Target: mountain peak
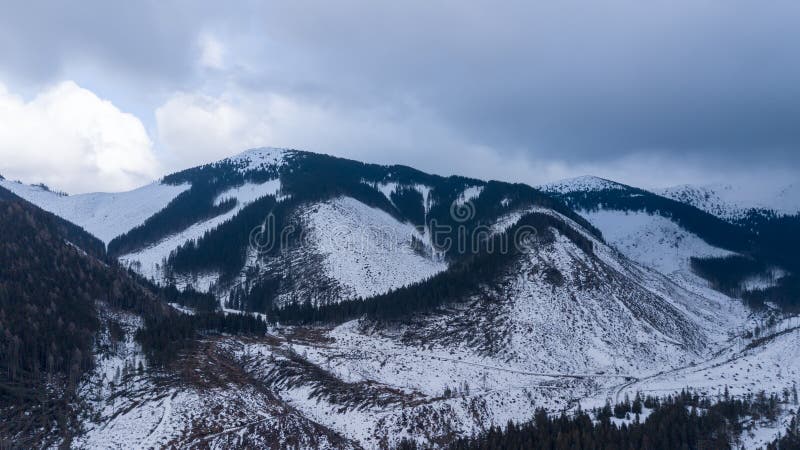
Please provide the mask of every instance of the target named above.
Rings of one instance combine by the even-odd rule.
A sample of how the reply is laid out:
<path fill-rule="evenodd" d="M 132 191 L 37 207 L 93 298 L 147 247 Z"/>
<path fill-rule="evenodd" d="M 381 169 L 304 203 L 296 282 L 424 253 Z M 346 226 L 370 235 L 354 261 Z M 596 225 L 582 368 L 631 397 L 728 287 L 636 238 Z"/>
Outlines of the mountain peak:
<path fill-rule="evenodd" d="M 565 179 L 537 186 L 542 190 L 548 192 L 561 193 L 563 194 L 580 191 L 622 190 L 628 187 L 621 184 L 610 180 L 590 175 L 584 175 L 576 177 Z"/>
<path fill-rule="evenodd" d="M 242 170 L 253 170 L 263 168 L 270 166 L 282 165 L 285 161 L 287 155 L 294 152 L 293 150 L 284 148 L 266 147 L 255 148 L 249 149 L 236 155 L 222 160 L 222 162 L 229 162 L 241 167 Z"/>

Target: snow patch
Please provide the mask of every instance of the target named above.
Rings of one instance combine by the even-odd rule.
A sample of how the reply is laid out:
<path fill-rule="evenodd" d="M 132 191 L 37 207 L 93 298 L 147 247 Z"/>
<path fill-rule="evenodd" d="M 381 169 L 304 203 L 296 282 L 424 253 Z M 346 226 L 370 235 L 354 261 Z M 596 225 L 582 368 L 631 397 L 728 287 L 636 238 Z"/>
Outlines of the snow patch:
<path fill-rule="evenodd" d="M 462 205 L 475 199 L 479 197 L 483 190 L 485 186 L 470 186 L 463 191 L 456 199 L 456 204 Z"/>
<path fill-rule="evenodd" d="M 280 180 L 275 179 L 262 183 L 248 183 L 228 190 L 217 196 L 213 202 L 216 207 L 226 200 L 233 199 L 240 203 L 248 204 L 263 197 L 268 195 L 277 196 L 280 190 L 281 186 Z"/>

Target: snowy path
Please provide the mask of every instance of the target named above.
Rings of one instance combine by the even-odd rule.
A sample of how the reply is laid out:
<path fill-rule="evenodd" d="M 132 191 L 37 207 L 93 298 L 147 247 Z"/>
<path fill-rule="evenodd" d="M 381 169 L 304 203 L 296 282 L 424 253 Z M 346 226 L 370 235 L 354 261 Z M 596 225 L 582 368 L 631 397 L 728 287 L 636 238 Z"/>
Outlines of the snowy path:
<path fill-rule="evenodd" d="M 166 396 L 160 405 L 163 409 L 162 416 L 159 422 L 149 434 L 145 438 L 141 443 L 141 448 L 148 448 L 155 447 L 159 438 L 163 435 L 164 428 L 172 413 L 172 398 L 178 393 L 174 393 Z"/>

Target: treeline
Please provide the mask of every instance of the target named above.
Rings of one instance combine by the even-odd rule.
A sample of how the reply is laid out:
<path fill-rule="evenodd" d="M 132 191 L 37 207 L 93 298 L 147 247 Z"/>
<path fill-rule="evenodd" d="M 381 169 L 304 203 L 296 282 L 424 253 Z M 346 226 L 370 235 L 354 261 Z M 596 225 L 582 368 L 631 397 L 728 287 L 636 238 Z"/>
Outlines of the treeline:
<path fill-rule="evenodd" d="M 183 351 L 193 348 L 196 344 L 198 338 L 211 334 L 221 333 L 235 335 L 264 335 L 267 330 L 267 323 L 259 317 L 245 314 L 226 314 L 218 312 L 212 313 L 205 312 L 192 315 L 178 314 L 158 318 L 150 317 L 146 319 L 144 328 L 138 329 L 135 338 L 142 348 L 150 364 L 155 367 L 169 367 L 171 363 L 176 361 L 176 357 Z"/>
<path fill-rule="evenodd" d="M 555 228 L 588 254 L 594 254 L 592 241 L 560 220 L 548 214 L 530 213 L 505 232 L 480 243 L 478 252 L 464 256 L 451 265 L 449 269 L 426 280 L 367 299 L 350 300 L 334 304 L 318 305 L 309 302 L 302 304 L 292 304 L 281 307 L 273 307 L 268 313 L 269 320 L 289 324 L 337 323 L 364 316 L 377 320 L 403 320 L 412 314 L 433 311 L 445 305 L 464 301 L 477 292 L 480 285 L 496 282 L 511 261 L 529 249 L 529 245 L 540 245 L 555 238 L 550 228 Z M 259 299 L 251 299 L 251 295 L 261 295 L 264 290 L 255 290 L 240 296 L 235 300 L 248 305 L 257 304 Z M 523 236 L 521 231 L 536 230 L 536 234 Z M 267 289 L 265 293 L 274 293 L 274 289 Z M 528 236 L 534 240 L 528 241 Z"/>
<path fill-rule="evenodd" d="M 776 304 L 781 307 L 785 312 L 794 313 L 800 312 L 800 276 L 792 274 L 778 279 L 775 286 L 747 291 L 742 294 L 744 300 L 754 307 L 760 308 L 764 306 L 765 302 L 771 302 Z"/>
<path fill-rule="evenodd" d="M 759 254 L 768 256 L 771 261 L 791 271 L 800 272 L 800 258 L 796 257 L 800 249 L 800 235 L 798 231 L 800 227 L 800 214 L 792 215 L 778 215 L 773 212 L 759 211 L 753 211 L 749 216 L 736 222 L 741 226 L 757 236 L 755 249 Z"/>
<path fill-rule="evenodd" d="M 220 274 L 220 278 L 223 282 L 238 274 L 245 264 L 251 240 L 253 229 L 267 222 L 270 215 L 274 221 L 267 225 L 273 228 L 264 230 L 265 241 L 268 233 L 275 233 L 279 236 L 281 230 L 286 229 L 291 224 L 287 223 L 289 205 L 285 203 L 277 203 L 275 196 L 266 196 L 255 201 L 244 208 L 235 216 L 218 227 L 208 231 L 199 239 L 184 243 L 171 252 L 166 263 L 168 275 L 173 272 L 178 274 L 215 272 Z M 279 251 L 277 244 L 271 252 Z"/>
<path fill-rule="evenodd" d="M 764 308 L 766 302 L 771 302 L 781 307 L 784 311 L 791 312 L 800 311 L 800 277 L 793 274 L 784 275 L 774 280 L 773 286 L 763 288 L 745 289 L 744 282 L 750 277 L 766 277 L 770 275 L 770 266 L 761 260 L 739 255 L 732 255 L 724 257 L 698 258 L 691 258 L 691 266 L 693 271 L 710 282 L 713 288 L 732 296 L 741 297 L 751 308 L 758 309 Z"/>
<path fill-rule="evenodd" d="M 196 291 L 192 286 L 188 286 L 184 289 L 179 289 L 173 284 L 169 284 L 165 286 L 158 285 L 151 280 L 139 274 L 132 269 L 128 269 L 128 275 L 162 301 L 168 303 L 173 303 L 190 308 L 196 311 L 205 312 L 216 311 L 219 307 L 219 303 L 214 295 L 209 293 Z"/>
<path fill-rule="evenodd" d="M 164 208 L 146 220 L 144 224 L 138 226 L 112 240 L 108 246 L 108 253 L 113 256 L 119 256 L 139 250 L 172 234 L 179 232 L 200 221 L 209 219 L 229 211 L 236 206 L 236 199 L 223 199 L 215 205 L 215 199 L 227 190 L 242 185 L 247 182 L 262 183 L 279 177 L 278 167 L 268 167 L 243 173 L 237 165 L 228 161 L 224 161 L 193 168 L 165 176 L 161 182 L 170 185 L 190 184 L 190 188 L 177 196 Z"/>
<path fill-rule="evenodd" d="M 767 450 L 800 450 L 800 422 L 796 414 L 792 419 L 784 435 L 767 445 Z"/>
<path fill-rule="evenodd" d="M 743 431 L 742 419 L 764 420 L 776 423 L 780 409 L 780 403 L 778 397 L 761 394 L 740 399 L 725 398 L 716 402 L 684 392 L 679 395 L 661 399 L 653 397 L 642 398 L 638 396 L 632 401 L 627 400 L 612 407 L 609 403 L 605 407 L 589 411 L 579 411 L 573 415 L 550 416 L 544 409 L 538 409 L 530 422 L 519 424 L 509 422 L 505 428 L 494 426 L 477 437 L 460 439 L 448 446 L 450 450 L 540 449 L 544 450 L 577 449 L 604 449 L 659 450 L 712 448 L 717 449 L 732 449 Z M 405 440 L 398 447 L 402 450 L 414 450 L 424 448 L 411 441 Z M 649 413 L 643 421 L 639 418 L 645 412 Z M 620 424 L 614 418 L 627 420 Z"/>

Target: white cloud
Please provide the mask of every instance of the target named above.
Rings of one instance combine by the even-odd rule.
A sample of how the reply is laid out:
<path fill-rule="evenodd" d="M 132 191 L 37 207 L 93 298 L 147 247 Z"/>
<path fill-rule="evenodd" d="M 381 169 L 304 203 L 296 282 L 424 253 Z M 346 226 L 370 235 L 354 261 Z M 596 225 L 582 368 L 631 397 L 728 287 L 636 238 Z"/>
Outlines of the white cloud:
<path fill-rule="evenodd" d="M 156 111 L 159 142 L 170 156 L 168 167 L 177 169 L 218 160 L 252 147 L 267 146 L 294 148 L 345 157 L 365 162 L 408 165 L 424 171 L 446 175 L 462 175 L 532 183 L 541 182 L 563 172 L 562 168 L 549 162 L 533 163 L 522 151 L 510 156 L 481 145 L 464 141 L 429 111 L 414 104 L 403 104 L 400 112 L 392 108 L 341 109 L 329 104 L 316 103 L 289 96 L 232 89 L 217 97 L 199 93 L 176 93 Z"/>
<path fill-rule="evenodd" d="M 262 146 L 269 141 L 270 130 L 266 123 L 259 119 L 253 104 L 243 105 L 223 97 L 219 98 L 197 93 L 176 93 L 155 111 L 159 141 L 169 153 L 168 166 L 178 169 L 213 161 L 229 156 L 250 147 Z"/>
<path fill-rule="evenodd" d="M 430 151 L 459 148 L 452 137 L 438 122 L 424 111 L 412 108 L 402 114 L 392 110 L 368 109 L 341 109 L 329 104 L 306 101 L 302 98 L 272 93 L 262 93 L 232 89 L 219 96 L 212 96 L 201 93 L 176 93 L 155 111 L 159 141 L 171 158 L 168 165 L 174 169 L 221 159 L 248 148 L 266 146 L 295 148 L 347 157 L 368 162 L 413 164 L 425 167 L 451 168 L 453 164 L 452 153 Z M 420 146 L 419 135 L 426 135 L 426 142 Z M 432 164 L 416 164 L 425 159 Z"/>
<path fill-rule="evenodd" d="M 151 180 L 160 173 L 160 166 L 152 150 L 152 144 L 143 125 L 137 117 L 121 111 L 110 102 L 79 86 L 74 81 L 64 81 L 42 90 L 30 102 L 12 93 L 0 82 L 0 172 L 7 178 L 31 182 L 41 182 L 72 193 L 78 193 L 99 190 L 119 191 L 132 188 Z"/>

